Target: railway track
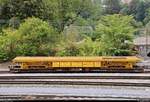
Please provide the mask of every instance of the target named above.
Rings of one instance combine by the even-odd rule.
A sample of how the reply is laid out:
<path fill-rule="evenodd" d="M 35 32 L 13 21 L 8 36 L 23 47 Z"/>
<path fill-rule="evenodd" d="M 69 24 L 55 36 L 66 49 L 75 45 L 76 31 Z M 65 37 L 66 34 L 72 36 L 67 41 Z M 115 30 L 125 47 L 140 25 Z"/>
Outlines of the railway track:
<path fill-rule="evenodd" d="M 59 85 L 107 85 L 111 86 L 109 85 L 114 86 L 133 86 L 150 87 L 150 81 L 148 80 L 133 80 L 125 79 L 127 80 L 117 79 L 114 80 L 110 79 L 101 79 L 97 80 L 93 79 L 89 80 L 90 79 L 84 80 L 86 79 L 79 79 L 81 80 L 77 79 L 76 80 L 74 79 L 75 80 L 69 79 L 71 80 L 62 79 L 64 80 L 60 79 L 44 79 L 46 80 L 40 79 L 29 79 L 31 80 L 27 79 L 26 80 L 24 79 L 17 79 L 15 80 L 0 80 L 0 84 L 44 84 Z"/>
<path fill-rule="evenodd" d="M 0 75 L 0 84 L 44 84 L 67 85 L 109 85 L 116 86 L 114 85 L 121 86 L 141 86 L 150 87 L 150 76 L 147 72 L 147 74 L 113 74 L 94 74 L 88 73 L 90 74 L 45 74 L 12 74 Z"/>
<path fill-rule="evenodd" d="M 99 76 L 101 77 L 97 76 L 69 76 L 71 77 L 65 76 L 52 76 L 48 77 L 50 76 L 45 76 L 41 77 L 37 76 L 29 77 L 31 76 L 18 77 L 14 76 L 10 77 L 6 76 L 2 76 L 1 78 L 0 76 L 0 80 L 5 79 L 13 80 L 16 79 L 42 79 L 40 80 L 45 79 L 144 79 L 142 80 L 150 79 L 150 76 Z"/>
<path fill-rule="evenodd" d="M 71 100 L 69 101 L 73 100 L 71 101 L 75 100 L 82 101 L 88 100 L 87 101 L 91 100 L 95 100 L 95 101 L 99 100 L 103 100 L 116 101 L 116 100 L 123 101 L 132 101 L 130 102 L 140 101 L 144 102 L 145 101 L 149 101 L 150 99 L 144 98 L 138 98 L 140 99 L 135 98 L 131 98 L 127 97 L 129 98 L 121 97 L 98 97 L 94 96 L 96 97 L 82 96 L 73 96 L 69 95 L 71 96 L 67 95 L 69 96 L 65 95 L 0 95 L 0 101 L 3 100 L 10 101 L 23 100 L 30 101 L 35 100 L 33 101 L 38 100 L 39 102 L 39 100 L 43 101 L 44 100 L 64 100 L 62 101 L 67 100 Z"/>
<path fill-rule="evenodd" d="M 7 68 L 3 68 L 1 69 L 0 67 L 0 74 L 10 73 L 9 69 Z"/>
<path fill-rule="evenodd" d="M 9 71 L 0 71 L 0 74 L 4 74 L 11 73 Z"/>
<path fill-rule="evenodd" d="M 3 79 L 144 79 L 142 80 L 146 79 L 150 79 L 150 74 L 148 73 L 33 73 L 35 74 L 29 73 L 25 73 L 19 74 L 21 73 L 17 74 L 8 73 L 6 74 L 0 74 L 0 80 Z"/>
<path fill-rule="evenodd" d="M 54 84 L 71 85 L 107 85 L 116 86 L 114 85 L 121 86 L 141 86 L 150 87 L 150 73 L 149 75 L 150 70 L 148 69 L 144 72 L 146 73 L 33 73 L 10 73 L 7 71 L 0 71 L 0 84 Z"/>
<path fill-rule="evenodd" d="M 5 84 L 5 83 L 8 84 L 62 84 L 77 85 L 126 85 L 133 86 L 131 85 L 136 86 L 148 86 L 149 88 L 150 84 L 150 81 L 148 80 L 136 80 L 130 79 L 132 80 L 126 79 L 112 79 L 114 80 L 110 79 L 17 79 L 13 80 L 0 80 L 0 83 Z"/>

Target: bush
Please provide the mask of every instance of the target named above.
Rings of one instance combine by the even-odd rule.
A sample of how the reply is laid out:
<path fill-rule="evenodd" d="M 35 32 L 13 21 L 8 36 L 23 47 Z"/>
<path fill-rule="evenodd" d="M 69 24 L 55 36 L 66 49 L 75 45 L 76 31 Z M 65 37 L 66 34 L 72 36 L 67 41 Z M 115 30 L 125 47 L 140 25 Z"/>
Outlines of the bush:
<path fill-rule="evenodd" d="M 92 41 L 92 39 L 90 37 L 86 36 L 84 36 L 84 40 L 83 40 L 79 42 L 66 42 L 62 44 L 62 45 L 58 47 L 59 49 L 57 52 L 57 56 L 97 56 L 101 55 L 100 42 L 98 41 Z"/>
<path fill-rule="evenodd" d="M 6 61 L 14 57 L 15 57 L 16 53 L 16 50 L 18 43 L 20 37 L 19 36 L 16 32 L 16 30 L 9 29 L 5 29 L 4 31 L 3 29 L 3 34 L 1 34 L 0 39 L 1 39 L 0 42 L 0 60 L 2 61 Z"/>
<path fill-rule="evenodd" d="M 74 44 L 70 44 L 68 45 L 59 51 L 58 51 L 56 55 L 59 56 L 78 56 L 79 54 L 79 48 Z"/>
<path fill-rule="evenodd" d="M 97 56 L 101 55 L 101 53 L 100 42 L 98 41 L 92 41 L 92 39 L 90 37 L 86 36 L 84 40 L 79 46 L 80 48 L 79 47 L 80 51 L 80 56 Z"/>
<path fill-rule="evenodd" d="M 51 49 L 52 49 L 54 45 L 55 47 L 55 41 L 56 41 L 58 37 L 58 33 L 56 32 L 52 26 L 50 26 L 47 22 L 40 20 L 42 19 L 36 18 L 32 17 L 34 18 L 29 18 L 25 20 L 25 22 L 21 24 L 18 30 L 18 32 L 21 36 L 20 46 L 19 44 L 18 49 L 18 54 L 21 55 L 35 56 L 40 55 L 48 55 L 51 53 L 49 53 Z"/>
<path fill-rule="evenodd" d="M 98 25 L 96 26 L 95 37 L 93 38 L 100 39 L 102 52 L 102 55 L 107 55 L 112 56 L 110 55 L 115 55 L 115 53 L 118 53 L 118 49 L 120 49 L 119 54 L 120 55 L 128 54 L 128 55 L 132 54 L 125 51 L 129 50 L 131 50 L 128 52 L 132 52 L 132 48 L 130 46 L 134 45 L 133 44 L 134 32 L 137 30 L 133 27 L 132 23 L 133 19 L 133 17 L 131 16 L 124 16 L 119 14 L 115 14 L 113 15 L 108 15 L 104 16 L 98 21 Z M 123 49 L 124 51 L 122 51 Z"/>
<path fill-rule="evenodd" d="M 1 50 L 0 53 L 0 62 L 3 62 L 9 60 L 9 58 L 8 53 L 4 52 Z"/>
<path fill-rule="evenodd" d="M 51 51 L 55 45 L 56 41 L 57 39 L 58 41 L 58 34 L 56 30 L 46 22 L 41 20 L 42 19 L 31 17 L 33 18 L 30 18 L 26 19 L 24 23 L 22 23 L 18 29 L 18 30 L 11 29 L 11 28 L 3 30 L 3 32 L 0 37 L 1 41 L 0 39 L 0 60 L 2 61 L 10 59 L 15 57 L 16 56 L 39 56 L 50 55 L 55 54 Z"/>

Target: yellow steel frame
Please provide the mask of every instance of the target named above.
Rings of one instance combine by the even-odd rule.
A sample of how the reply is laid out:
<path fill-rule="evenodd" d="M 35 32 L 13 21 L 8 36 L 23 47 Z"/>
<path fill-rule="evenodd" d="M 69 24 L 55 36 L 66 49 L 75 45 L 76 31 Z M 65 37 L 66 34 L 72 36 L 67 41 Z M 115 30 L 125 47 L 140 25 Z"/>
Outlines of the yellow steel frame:
<path fill-rule="evenodd" d="M 93 68 L 97 67 L 97 68 L 113 66 L 115 67 L 116 65 L 116 67 L 120 66 L 121 67 L 125 67 L 127 69 L 132 69 L 134 64 L 139 61 L 141 61 L 141 59 L 134 56 L 121 57 L 107 56 L 109 57 L 103 56 L 101 57 L 16 57 L 13 61 L 13 63 L 22 63 L 21 66 L 22 69 L 28 69 L 30 65 L 31 66 L 37 66 L 36 68 L 41 67 L 39 66 L 43 66 L 45 68 L 54 68 L 58 67 L 63 68 L 68 67 L 85 68 Z"/>

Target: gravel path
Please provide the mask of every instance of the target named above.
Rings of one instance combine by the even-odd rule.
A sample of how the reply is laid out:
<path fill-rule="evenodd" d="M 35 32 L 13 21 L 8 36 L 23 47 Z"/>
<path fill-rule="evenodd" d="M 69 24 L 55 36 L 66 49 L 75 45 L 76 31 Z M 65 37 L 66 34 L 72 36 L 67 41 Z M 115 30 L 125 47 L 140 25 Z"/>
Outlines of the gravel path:
<path fill-rule="evenodd" d="M 129 87 L 121 86 L 123 87 L 117 86 L 113 86 L 115 87 L 109 86 L 102 86 L 98 87 L 86 86 L 67 86 L 59 85 L 55 86 L 47 85 L 39 85 L 35 84 L 37 85 L 0 85 L 0 95 L 59 95 L 82 96 L 89 96 L 106 97 L 111 97 L 115 98 L 119 97 L 126 98 L 148 98 L 149 100 L 150 96 L 150 87 Z"/>
<path fill-rule="evenodd" d="M 10 62 L 6 62 L 4 63 L 0 63 L 0 71 L 8 71 L 9 70 L 8 66 L 12 63 Z"/>

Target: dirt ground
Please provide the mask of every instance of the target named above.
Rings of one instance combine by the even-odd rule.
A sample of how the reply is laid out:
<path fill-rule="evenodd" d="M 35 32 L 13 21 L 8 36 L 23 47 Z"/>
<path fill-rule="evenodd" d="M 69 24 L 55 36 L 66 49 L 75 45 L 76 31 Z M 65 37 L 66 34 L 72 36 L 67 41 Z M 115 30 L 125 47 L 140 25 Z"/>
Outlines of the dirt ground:
<path fill-rule="evenodd" d="M 10 62 L 3 62 L 5 63 L 0 63 L 0 69 L 8 69 L 8 66 L 12 63 Z"/>

